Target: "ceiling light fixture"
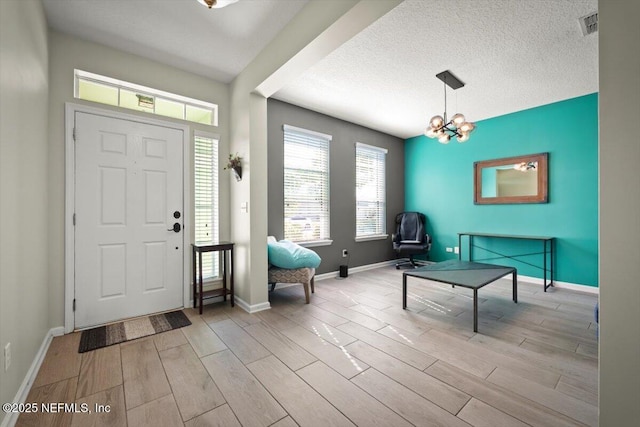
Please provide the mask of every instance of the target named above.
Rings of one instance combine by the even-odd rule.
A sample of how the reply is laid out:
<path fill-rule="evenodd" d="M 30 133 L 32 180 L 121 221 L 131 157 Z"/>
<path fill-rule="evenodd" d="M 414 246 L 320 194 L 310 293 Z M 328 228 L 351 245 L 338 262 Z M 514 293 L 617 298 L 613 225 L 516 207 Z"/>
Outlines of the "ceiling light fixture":
<path fill-rule="evenodd" d="M 214 8 L 222 8 L 226 6 L 237 2 L 239 0 L 196 0 L 200 3 L 208 7 L 209 9 Z"/>
<path fill-rule="evenodd" d="M 453 137 L 457 137 L 457 141 L 461 143 L 468 140 L 471 132 L 475 129 L 475 124 L 466 120 L 463 114 L 457 113 L 452 116 L 451 120 L 447 121 L 447 86 L 455 90 L 465 85 L 447 69 L 435 76 L 444 82 L 444 93 L 445 107 L 443 116 L 436 115 L 430 119 L 429 125 L 425 131 L 425 135 L 430 138 L 437 138 L 440 143 L 448 144 Z"/>
<path fill-rule="evenodd" d="M 538 162 L 520 162 L 522 163 L 515 164 L 513 167 L 514 169 L 522 172 L 526 172 L 530 170 L 537 170 L 538 166 Z"/>

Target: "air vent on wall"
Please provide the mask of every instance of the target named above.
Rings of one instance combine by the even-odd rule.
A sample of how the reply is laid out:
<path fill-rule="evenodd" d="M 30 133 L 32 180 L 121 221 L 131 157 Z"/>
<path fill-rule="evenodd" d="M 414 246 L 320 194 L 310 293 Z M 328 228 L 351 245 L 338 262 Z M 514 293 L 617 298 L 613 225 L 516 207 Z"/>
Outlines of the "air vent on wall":
<path fill-rule="evenodd" d="M 594 33 L 598 31 L 598 12 L 594 12 L 590 14 L 579 19 L 579 22 L 584 36 Z"/>

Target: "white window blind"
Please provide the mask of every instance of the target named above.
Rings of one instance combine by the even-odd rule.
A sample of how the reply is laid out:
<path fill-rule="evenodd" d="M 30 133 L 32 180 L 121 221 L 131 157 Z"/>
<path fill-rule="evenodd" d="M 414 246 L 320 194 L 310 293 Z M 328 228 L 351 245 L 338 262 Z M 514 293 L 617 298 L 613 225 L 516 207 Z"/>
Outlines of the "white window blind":
<path fill-rule="evenodd" d="M 195 243 L 215 241 L 219 240 L 218 186 L 218 139 L 211 137 L 196 134 L 194 141 L 194 181 Z M 203 279 L 218 277 L 218 257 L 212 252 L 202 254 Z"/>
<path fill-rule="evenodd" d="M 380 148 L 356 142 L 356 238 L 361 237 L 378 236 L 386 234 L 386 200 L 385 163 L 387 150 Z"/>
<path fill-rule="evenodd" d="M 284 238 L 296 242 L 310 242 L 326 240 L 330 240 L 329 223 L 329 144 L 332 136 L 290 126 L 284 124 Z"/>

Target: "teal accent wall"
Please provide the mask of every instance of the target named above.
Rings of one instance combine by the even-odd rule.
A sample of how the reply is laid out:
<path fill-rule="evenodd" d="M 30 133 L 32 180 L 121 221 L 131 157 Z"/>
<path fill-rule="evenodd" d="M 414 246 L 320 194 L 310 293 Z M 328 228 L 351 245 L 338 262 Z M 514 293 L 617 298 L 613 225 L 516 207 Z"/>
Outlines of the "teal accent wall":
<path fill-rule="evenodd" d="M 588 95 L 477 122 L 477 127 L 468 142 L 462 144 L 453 141 L 446 146 L 424 136 L 413 137 L 405 141 L 405 210 L 424 212 L 428 219 L 428 232 L 432 235 L 433 243 L 430 259 L 436 261 L 457 258 L 455 254 L 446 252 L 444 248 L 458 246 L 457 233 L 468 231 L 507 234 L 551 236 L 556 238 L 554 267 L 556 281 L 593 286 L 598 286 L 598 94 Z M 549 152 L 549 203 L 540 204 L 475 205 L 473 201 L 473 163 L 477 161 L 539 153 Z M 495 252 L 514 254 L 539 253 L 542 244 L 524 241 L 488 239 L 476 239 L 474 243 Z M 516 266 L 519 274 L 542 278 L 542 269 L 527 264 L 541 265 L 541 254 L 517 258 L 523 262 L 496 260 L 491 262 Z M 495 257 L 490 251 L 474 250 L 474 260 Z M 466 239 L 462 244 L 463 259 L 468 259 Z"/>
<path fill-rule="evenodd" d="M 483 197 L 497 197 L 497 168 L 493 167 L 491 168 L 484 168 L 482 171 L 482 181 L 481 185 Z"/>

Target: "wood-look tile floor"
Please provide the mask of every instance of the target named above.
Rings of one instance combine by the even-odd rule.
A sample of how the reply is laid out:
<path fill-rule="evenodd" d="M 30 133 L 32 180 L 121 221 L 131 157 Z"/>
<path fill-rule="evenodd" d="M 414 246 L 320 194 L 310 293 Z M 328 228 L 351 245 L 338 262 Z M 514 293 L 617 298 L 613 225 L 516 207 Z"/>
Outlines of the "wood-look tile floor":
<path fill-rule="evenodd" d="M 409 278 L 408 310 L 401 310 L 401 272 L 389 267 L 353 274 L 349 278 L 318 281 L 310 305 L 304 304 L 303 286 L 281 287 L 270 294 L 272 309 L 252 315 L 223 303 L 206 306 L 202 317 L 193 309 L 184 310 L 193 322 L 188 327 L 78 355 L 79 333 L 55 338 L 30 392 L 27 402 L 58 402 L 84 404 L 92 413 L 22 414 L 18 426 L 285 426 L 364 426 L 597 426 L 597 337 L 592 315 L 597 296 L 553 288 L 544 294 L 541 285 L 519 283 L 519 304 L 512 303 L 510 279 L 494 282 L 479 291 L 479 333 L 472 333 L 472 295 L 470 290 Z M 109 412 L 95 412 L 96 404 L 111 408 Z"/>

